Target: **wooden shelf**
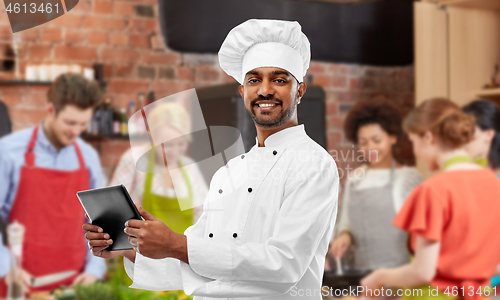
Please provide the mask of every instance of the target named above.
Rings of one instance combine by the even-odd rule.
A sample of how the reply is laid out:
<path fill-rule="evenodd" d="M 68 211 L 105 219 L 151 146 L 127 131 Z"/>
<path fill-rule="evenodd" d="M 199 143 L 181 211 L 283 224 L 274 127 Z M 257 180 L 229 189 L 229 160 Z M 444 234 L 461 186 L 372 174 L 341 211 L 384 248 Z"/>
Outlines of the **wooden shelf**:
<path fill-rule="evenodd" d="M 0 85 L 50 85 L 53 83 L 50 81 L 34 81 L 16 80 L 0 80 Z"/>
<path fill-rule="evenodd" d="M 106 140 L 113 140 L 111 139 L 118 140 L 129 140 L 129 135 L 114 134 L 108 135 L 94 135 L 85 133 L 80 136 L 82 139 L 89 140 L 99 140 L 97 141 Z M 150 137 L 146 136 L 137 136 L 135 135 L 131 137 L 136 140 L 143 140 L 148 141 Z"/>
<path fill-rule="evenodd" d="M 500 10 L 500 1 L 498 0 L 437 0 L 431 2 L 435 2 L 440 5 L 447 6 L 453 6 L 464 7 L 482 9 L 489 9 Z"/>
<path fill-rule="evenodd" d="M 0 86 L 3 85 L 45 85 L 50 86 L 54 82 L 50 81 L 36 81 L 16 80 L 0 80 Z M 98 81 L 99 85 L 103 91 L 106 87 L 107 86 L 107 82 L 102 81 Z"/>
<path fill-rule="evenodd" d="M 98 135 L 86 134 L 82 134 L 81 137 L 82 139 L 89 140 L 104 140 L 111 139 L 128 140 L 130 136 L 126 135 L 117 134 L 107 135 Z"/>
<path fill-rule="evenodd" d="M 491 88 L 489 89 L 483 89 L 476 92 L 475 91 L 475 96 L 481 98 L 492 99 L 500 99 L 500 88 Z"/>

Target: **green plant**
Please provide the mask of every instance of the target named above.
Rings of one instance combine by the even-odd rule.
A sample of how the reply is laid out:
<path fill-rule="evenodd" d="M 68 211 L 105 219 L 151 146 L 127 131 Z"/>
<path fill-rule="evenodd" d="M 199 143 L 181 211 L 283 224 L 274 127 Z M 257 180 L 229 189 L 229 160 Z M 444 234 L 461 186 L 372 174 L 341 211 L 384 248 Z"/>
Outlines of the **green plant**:
<path fill-rule="evenodd" d="M 60 300 L 99 300 L 103 299 L 108 300 L 193 300 L 192 296 L 185 295 L 183 291 L 165 291 L 161 292 L 142 290 L 127 287 L 132 284 L 132 283 L 125 271 L 123 265 L 123 260 L 119 259 L 115 259 L 107 262 L 108 264 L 108 275 L 105 281 L 96 283 L 85 287 L 81 286 L 76 287 L 72 298 L 68 297 Z"/>
<path fill-rule="evenodd" d="M 77 285 L 75 288 L 75 300 L 118 300 L 111 286 L 105 283 L 100 282 L 86 286 L 81 286 Z"/>

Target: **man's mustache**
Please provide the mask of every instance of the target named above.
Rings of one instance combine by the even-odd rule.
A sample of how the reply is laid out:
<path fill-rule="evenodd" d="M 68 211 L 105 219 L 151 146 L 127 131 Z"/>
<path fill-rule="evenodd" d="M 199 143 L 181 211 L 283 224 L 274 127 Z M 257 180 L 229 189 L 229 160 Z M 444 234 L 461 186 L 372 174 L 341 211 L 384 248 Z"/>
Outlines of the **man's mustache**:
<path fill-rule="evenodd" d="M 259 97 L 255 99 L 250 102 L 251 106 L 255 105 L 257 101 L 261 101 L 265 100 L 270 101 L 274 101 L 278 103 L 280 105 L 282 105 L 282 101 L 281 100 L 274 97 L 275 96 L 269 97 L 259 96 Z"/>

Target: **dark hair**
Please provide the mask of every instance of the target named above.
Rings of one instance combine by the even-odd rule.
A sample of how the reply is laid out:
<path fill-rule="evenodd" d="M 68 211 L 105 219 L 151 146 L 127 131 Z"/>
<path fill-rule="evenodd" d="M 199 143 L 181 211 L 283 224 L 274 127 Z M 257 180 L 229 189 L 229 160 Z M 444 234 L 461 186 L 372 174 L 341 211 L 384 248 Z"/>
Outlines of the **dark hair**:
<path fill-rule="evenodd" d="M 96 81 L 89 81 L 82 76 L 77 74 L 63 74 L 56 78 L 56 79 L 48 91 L 48 102 L 53 104 L 56 110 L 56 113 L 60 112 L 66 105 L 74 105 L 82 109 L 92 108 L 98 106 L 101 100 L 101 90 Z"/>
<path fill-rule="evenodd" d="M 386 133 L 393 135 L 400 139 L 402 132 L 401 124 L 402 120 L 402 113 L 398 106 L 391 101 L 383 97 L 377 97 L 369 100 L 363 100 L 356 103 L 350 110 L 344 122 L 344 132 L 347 139 L 353 143 L 358 143 L 358 131 L 360 127 L 372 124 L 379 124 Z"/>
<path fill-rule="evenodd" d="M 483 130 L 494 130 L 495 134 L 490 148 L 488 160 L 490 165 L 494 168 L 500 168 L 500 107 L 495 103 L 491 101 L 482 99 L 474 101 L 467 105 L 463 107 L 463 111 L 470 114 L 474 115 L 476 121 L 476 125 Z"/>
<path fill-rule="evenodd" d="M 430 131 L 437 136 L 442 146 L 453 149 L 455 149 L 467 143 L 472 139 L 475 129 L 475 122 L 474 117 L 463 112 L 460 107 L 448 99 L 442 98 L 435 98 L 425 101 L 411 111 L 405 119 L 403 123 L 403 127 L 406 132 L 420 134 Z"/>

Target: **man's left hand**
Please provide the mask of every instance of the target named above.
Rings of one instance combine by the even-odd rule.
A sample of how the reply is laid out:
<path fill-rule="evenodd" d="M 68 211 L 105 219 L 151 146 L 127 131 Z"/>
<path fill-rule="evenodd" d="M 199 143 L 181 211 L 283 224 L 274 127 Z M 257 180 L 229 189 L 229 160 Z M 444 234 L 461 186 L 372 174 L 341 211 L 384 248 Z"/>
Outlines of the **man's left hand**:
<path fill-rule="evenodd" d="M 129 236 L 129 241 L 132 245 L 135 251 L 146 257 L 154 259 L 160 259 L 168 257 L 172 257 L 172 251 L 171 247 L 173 246 L 176 235 L 180 235 L 171 230 L 167 225 L 160 220 L 156 218 L 146 211 L 143 208 L 136 204 L 139 212 L 145 221 L 132 219 L 125 223 L 125 231 Z"/>
<path fill-rule="evenodd" d="M 85 286 L 93 283 L 97 282 L 98 278 L 95 276 L 91 274 L 85 273 L 83 273 L 78 276 L 75 279 L 72 284 L 72 286 L 79 285 Z"/>

